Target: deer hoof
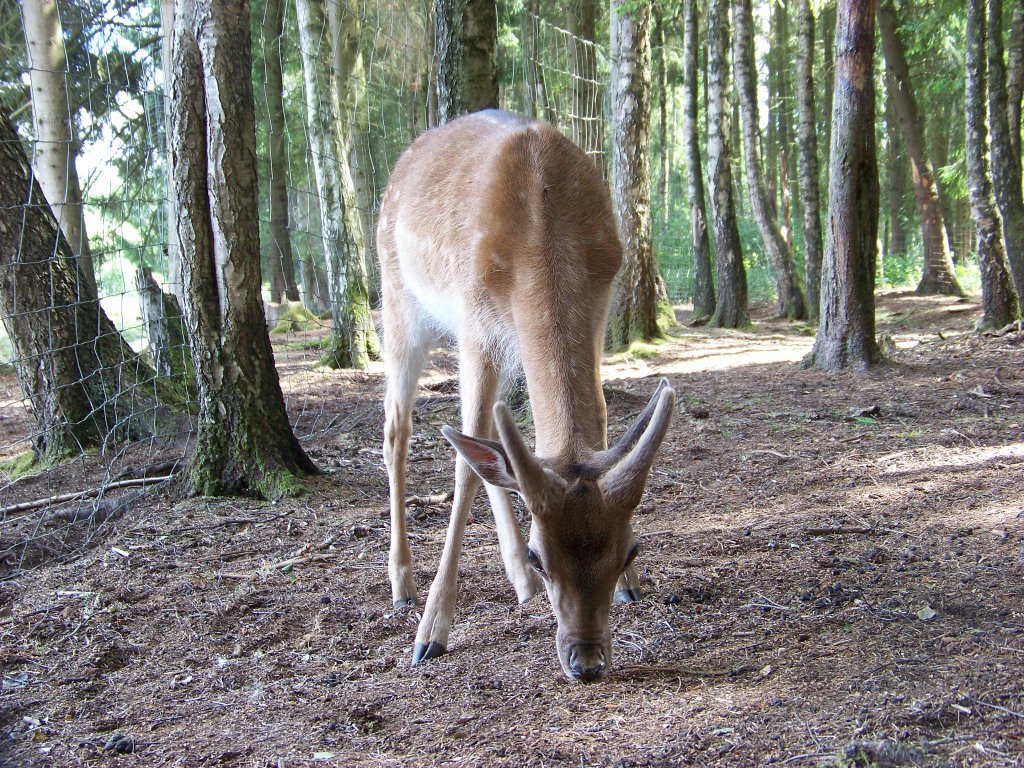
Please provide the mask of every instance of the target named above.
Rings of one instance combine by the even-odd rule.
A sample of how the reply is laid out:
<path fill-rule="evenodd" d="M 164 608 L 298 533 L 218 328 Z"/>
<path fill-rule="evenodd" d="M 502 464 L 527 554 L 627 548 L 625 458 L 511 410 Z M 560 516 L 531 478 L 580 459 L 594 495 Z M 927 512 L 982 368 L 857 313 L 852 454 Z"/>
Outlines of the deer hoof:
<path fill-rule="evenodd" d="M 416 606 L 417 602 L 416 598 L 407 598 L 403 599 L 397 599 L 393 601 L 393 606 L 396 610 L 401 609 L 412 608 Z"/>
<path fill-rule="evenodd" d="M 432 641 L 426 644 L 416 643 L 414 646 L 412 662 L 413 667 L 423 661 L 441 656 L 446 652 L 445 646 L 435 641 Z"/>
<path fill-rule="evenodd" d="M 641 595 L 639 589 L 632 588 L 617 590 L 614 594 L 614 603 L 630 603 L 639 601 L 641 599 Z"/>

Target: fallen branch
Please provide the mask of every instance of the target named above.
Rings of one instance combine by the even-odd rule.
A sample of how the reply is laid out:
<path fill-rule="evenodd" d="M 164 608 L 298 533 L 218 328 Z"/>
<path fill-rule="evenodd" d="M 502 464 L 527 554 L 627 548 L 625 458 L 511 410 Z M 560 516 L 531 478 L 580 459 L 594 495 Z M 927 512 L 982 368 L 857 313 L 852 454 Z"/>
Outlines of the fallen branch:
<path fill-rule="evenodd" d="M 432 506 L 444 504 L 452 501 L 454 492 L 450 491 L 446 493 L 424 496 L 414 496 L 410 497 L 405 500 L 405 507 L 419 507 Z"/>
<path fill-rule="evenodd" d="M 172 479 L 172 474 L 153 478 L 138 478 L 115 481 L 96 488 L 62 494 L 20 503 L 0 508 L 0 516 L 4 516 L 71 501 L 98 496 L 110 490 L 126 487 L 144 486 L 150 484 L 155 485 Z"/>
<path fill-rule="evenodd" d="M 1016 320 L 997 330 L 991 331 L 983 335 L 995 338 L 1000 338 L 1012 332 L 1024 332 L 1024 321 L 1020 320 Z"/>

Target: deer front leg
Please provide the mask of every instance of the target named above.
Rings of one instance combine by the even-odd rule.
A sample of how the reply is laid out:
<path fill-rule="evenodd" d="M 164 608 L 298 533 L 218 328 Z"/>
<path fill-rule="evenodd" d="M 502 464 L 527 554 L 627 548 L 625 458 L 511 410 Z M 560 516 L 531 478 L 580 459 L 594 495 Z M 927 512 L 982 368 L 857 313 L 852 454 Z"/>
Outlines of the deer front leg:
<path fill-rule="evenodd" d="M 485 483 L 486 489 L 494 515 L 500 550 L 502 555 L 506 573 L 517 594 L 517 598 L 520 603 L 525 603 L 542 590 L 543 586 L 535 571 L 528 563 L 526 557 L 526 545 L 513 509 L 509 493 L 505 490 Z"/>
<path fill-rule="evenodd" d="M 397 395 L 390 388 L 385 399 L 385 435 L 383 454 L 388 473 L 390 504 L 390 532 L 389 577 L 392 589 L 393 604 L 397 609 L 416 605 L 417 593 L 413 572 L 413 562 L 407 538 L 405 500 L 406 478 L 406 467 L 412 426 L 411 413 L 411 402 Z"/>
<path fill-rule="evenodd" d="M 437 573 L 432 583 L 416 637 L 413 654 L 413 664 L 442 655 L 446 650 L 455 611 L 458 575 L 458 561 L 461 554 L 464 533 L 474 498 L 480 486 L 481 480 L 460 455 L 456 461 L 456 478 L 451 517 L 442 554 Z M 496 370 L 482 347 L 464 335 L 460 340 L 459 376 L 463 432 L 476 437 L 489 437 L 493 430 L 491 410 L 496 395 L 498 379 Z"/>

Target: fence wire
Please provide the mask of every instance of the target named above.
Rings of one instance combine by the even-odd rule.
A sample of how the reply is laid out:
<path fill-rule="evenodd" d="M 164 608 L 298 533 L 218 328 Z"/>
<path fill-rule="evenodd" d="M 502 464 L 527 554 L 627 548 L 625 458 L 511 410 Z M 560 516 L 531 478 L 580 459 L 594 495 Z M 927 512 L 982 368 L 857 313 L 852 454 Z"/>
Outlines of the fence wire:
<path fill-rule="evenodd" d="M 57 324 L 59 298 L 41 280 L 42 307 L 28 304 L 29 286 L 17 286 L 0 335 L 0 581 L 54 559 L 73 557 L 147 490 L 184 465 L 194 431 L 186 396 L 183 412 L 169 415 L 158 397 L 167 381 L 186 394 L 189 373 L 153 348 L 169 312 L 166 295 L 175 292 L 174 247 L 169 234 L 167 129 L 169 110 L 165 85 L 160 9 L 157 0 L 58 0 L 60 64 L 51 71 L 63 85 L 57 116 L 71 125 L 68 141 L 43 142 L 46 117 L 32 100 L 30 57 L 21 1 L 0 0 L 0 109 L 11 118 L 40 181 L 40 164 L 58 152 L 59 164 L 78 170 L 85 235 L 75 246 L 72 271 L 87 280 L 86 255 L 91 256 L 99 305 L 127 346 L 116 360 L 88 368 L 58 386 L 77 387 L 94 378 L 112 381 L 130 393 L 114 412 L 101 396 L 90 402 L 83 418 L 103 433 L 95 445 L 54 467 L 32 465 L 32 457 L 47 437 L 38 425 L 43 402 L 26 391 L 31 372 L 47 361 L 19 355 L 11 336 L 18 321 L 40 311 Z M 307 112 L 312 98 L 307 89 L 295 2 L 285 0 L 279 47 L 266 15 L 270 3 L 254 2 L 252 22 L 262 259 L 268 322 L 288 410 L 298 438 L 309 445 L 355 429 L 379 429 L 380 409 L 338 409 L 336 393 L 351 388 L 359 377 L 318 366 L 321 349 L 331 329 L 321 208 L 326 204 L 317 183 Z M 377 297 L 377 271 L 373 243 L 377 205 L 395 159 L 416 135 L 432 126 L 432 2 L 409 3 L 361 0 L 331 7 L 358 42 L 360 74 L 349 75 L 349 107 L 343 110 L 346 159 L 353 174 L 372 296 Z M 554 122 L 606 168 L 608 60 L 604 49 L 530 12 L 499 5 L 499 60 L 502 107 Z M 281 152 L 272 172 L 284 175 L 294 278 L 282 275 L 278 233 L 272 232 L 270 210 L 271 152 Z M 283 143 L 274 145 L 268 84 L 273 55 L 282 67 Z M 31 254 L 19 243 L 17 261 L 39 260 L 53 285 L 61 276 L 57 238 Z M 72 326 L 72 347 L 81 364 L 82 346 L 99 347 L 98 328 Z M 306 314 L 281 294 L 292 278 Z M 325 42 L 314 53 L 328 70 L 336 64 Z M 1 263 L 0 270 L 14 275 L 19 264 Z M 73 192 L 53 208 L 76 203 Z M 172 344 L 170 357 L 186 355 Z"/>

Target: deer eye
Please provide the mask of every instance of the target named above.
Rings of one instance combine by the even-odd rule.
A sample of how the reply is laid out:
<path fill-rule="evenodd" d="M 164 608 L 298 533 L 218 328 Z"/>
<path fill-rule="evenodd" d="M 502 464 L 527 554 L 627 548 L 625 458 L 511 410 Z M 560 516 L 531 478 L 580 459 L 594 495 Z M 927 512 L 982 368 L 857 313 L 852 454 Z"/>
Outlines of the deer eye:
<path fill-rule="evenodd" d="M 640 549 L 639 544 L 634 544 L 630 550 L 628 554 L 622 569 L 624 571 L 626 570 L 636 557 Z"/>
<path fill-rule="evenodd" d="M 546 575 L 544 569 L 539 557 L 534 550 L 528 548 L 526 556 L 529 563 L 536 571 L 542 575 Z"/>

